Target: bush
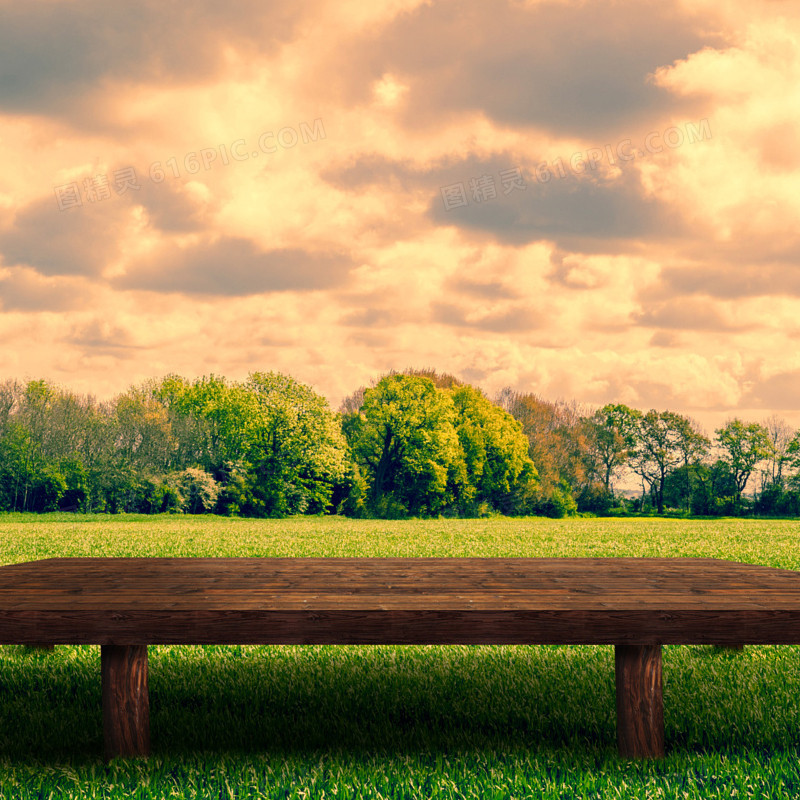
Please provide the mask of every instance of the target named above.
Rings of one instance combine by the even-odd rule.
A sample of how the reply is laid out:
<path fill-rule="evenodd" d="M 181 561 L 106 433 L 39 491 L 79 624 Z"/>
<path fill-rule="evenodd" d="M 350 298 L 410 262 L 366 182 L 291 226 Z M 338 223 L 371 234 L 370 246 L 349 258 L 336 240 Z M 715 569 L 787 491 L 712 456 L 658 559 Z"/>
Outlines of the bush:
<path fill-rule="evenodd" d="M 216 504 L 220 493 L 219 485 L 212 475 L 199 468 L 188 468 L 169 477 L 168 485 L 180 500 L 180 507 L 185 513 L 197 514 L 211 511 Z"/>
<path fill-rule="evenodd" d="M 404 504 L 394 497 L 393 493 L 387 493 L 382 496 L 379 501 L 372 506 L 372 515 L 380 519 L 404 519 L 410 516 L 409 512 Z"/>
<path fill-rule="evenodd" d="M 28 500 L 28 506 L 30 510 L 40 512 L 57 511 L 59 502 L 68 488 L 65 478 L 55 466 L 45 465 L 36 475 L 33 482 Z"/>
<path fill-rule="evenodd" d="M 577 504 L 568 486 L 562 481 L 560 485 L 553 488 L 550 494 L 537 503 L 536 512 L 539 515 L 554 518 L 563 518 L 569 516 L 574 516 L 577 512 Z"/>
<path fill-rule="evenodd" d="M 604 516 L 613 517 L 625 517 L 630 516 L 630 511 L 627 506 L 622 505 L 610 508 L 605 512 Z"/>

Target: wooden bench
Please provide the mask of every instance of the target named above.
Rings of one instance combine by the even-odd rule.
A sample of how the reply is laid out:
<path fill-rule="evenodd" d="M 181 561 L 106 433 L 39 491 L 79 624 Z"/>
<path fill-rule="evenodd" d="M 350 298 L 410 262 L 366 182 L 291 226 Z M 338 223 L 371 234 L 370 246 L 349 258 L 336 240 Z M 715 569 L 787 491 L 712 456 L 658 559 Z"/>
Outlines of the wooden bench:
<path fill-rule="evenodd" d="M 145 756 L 150 752 L 147 644 L 606 644 L 615 646 L 618 751 L 625 757 L 658 757 L 664 754 L 661 644 L 800 644 L 800 572 L 712 559 L 583 558 L 55 558 L 0 567 L 0 644 L 100 644 L 101 652 L 103 726 L 106 756 Z"/>

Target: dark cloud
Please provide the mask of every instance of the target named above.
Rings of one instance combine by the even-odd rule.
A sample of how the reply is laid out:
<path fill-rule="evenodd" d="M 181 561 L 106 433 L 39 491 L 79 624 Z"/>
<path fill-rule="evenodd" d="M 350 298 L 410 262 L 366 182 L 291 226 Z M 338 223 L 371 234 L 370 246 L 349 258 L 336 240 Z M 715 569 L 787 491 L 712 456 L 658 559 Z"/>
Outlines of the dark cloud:
<path fill-rule="evenodd" d="M 351 262 L 344 254 L 320 254 L 297 248 L 287 248 L 262 251 L 251 240 L 239 237 L 223 237 L 211 244 L 200 243 L 181 250 L 173 246 L 131 269 L 128 274 L 112 281 L 119 288 L 181 293 L 193 295 L 243 296 L 267 292 L 288 291 L 308 291 L 326 289 L 340 285 L 346 281 Z"/>
<path fill-rule="evenodd" d="M 670 348 L 681 347 L 681 339 L 679 335 L 673 331 L 659 330 L 654 333 L 650 340 L 650 344 L 655 347 Z"/>
<path fill-rule="evenodd" d="M 78 347 L 85 353 L 95 355 L 110 355 L 120 359 L 131 359 L 144 347 L 138 343 L 128 330 L 120 326 L 106 323 L 99 320 L 94 320 L 85 324 L 74 326 L 72 332 L 67 338 L 68 342 Z"/>
<path fill-rule="evenodd" d="M 551 241 L 565 251 L 589 253 L 617 253 L 641 248 L 635 240 L 678 237 L 686 232 L 686 224 L 676 209 L 646 193 L 637 170 L 627 166 L 617 177 L 590 170 L 576 174 L 565 170 L 565 178 L 555 174 L 543 182 L 537 177 L 535 165 L 526 164 L 511 153 L 499 152 L 485 159 L 472 155 L 465 158 L 448 157 L 424 169 L 403 161 L 395 161 L 370 154 L 344 165 L 331 167 L 321 175 L 330 184 L 346 190 L 381 184 L 387 187 L 403 186 L 405 191 L 424 193 L 430 196 L 427 218 L 436 225 L 453 225 L 479 238 L 490 238 L 503 244 L 521 246 L 536 241 Z M 462 198 L 460 206 L 452 201 L 451 190 Z M 519 176 L 516 186 L 513 182 L 515 170 Z"/>
<path fill-rule="evenodd" d="M 367 153 L 353 158 L 347 163 L 334 164 L 320 171 L 321 178 L 339 189 L 350 191 L 364 189 L 374 185 L 389 186 L 407 193 L 423 185 L 428 172 L 415 166 L 409 161 L 394 160 L 379 153 Z M 459 161 L 451 157 L 448 162 L 440 163 L 439 167 Z"/>
<path fill-rule="evenodd" d="M 76 285 L 75 280 L 44 278 L 31 269 L 18 268 L 9 270 L 9 274 L 0 277 L 0 308 L 4 311 L 22 311 L 26 312 L 47 311 L 64 311 L 76 308 L 86 304 L 86 286 Z"/>
<path fill-rule="evenodd" d="M 608 276 L 605 271 L 601 272 L 596 268 L 587 271 L 581 264 L 571 263 L 555 258 L 551 255 L 550 261 L 554 265 L 551 271 L 545 276 L 553 283 L 558 284 L 566 288 L 579 290 L 590 289 L 594 290 L 606 285 L 608 281 Z"/>
<path fill-rule="evenodd" d="M 297 19 L 309 3 L 263 3 L 258 0 L 236 0 L 222 4 L 204 0 L 186 4 L 172 0 L 146 0 L 133 4 L 108 3 L 103 0 L 36 0 L 24 3 L 0 0 L 0 108 L 7 112 L 63 115 L 79 126 L 94 126 L 96 118 L 87 112 L 82 99 L 98 87 L 138 84 L 192 84 L 208 80 L 221 70 L 226 47 L 253 53 L 270 53 L 291 37 Z"/>
<path fill-rule="evenodd" d="M 177 181 L 156 184 L 149 180 L 143 170 L 135 170 L 137 188 L 129 188 L 119 195 L 114 185 L 114 175 L 120 168 L 115 166 L 102 176 L 109 180 L 105 188 L 109 196 L 87 192 L 85 182 L 97 177 L 89 171 L 74 180 L 82 205 L 60 208 L 58 193 L 64 186 L 54 187 L 53 193 L 37 199 L 18 210 L 13 218 L 0 232 L 0 257 L 6 266 L 29 266 L 45 276 L 78 275 L 97 276 L 111 262 L 121 256 L 121 244 L 128 226 L 133 223 L 132 209 L 139 204 L 147 211 L 149 225 L 168 234 L 197 231 L 206 228 L 211 209 Z"/>
<path fill-rule="evenodd" d="M 491 312 L 474 319 L 470 319 L 470 308 L 444 302 L 432 304 L 432 321 L 436 323 L 498 333 L 509 333 L 533 330 L 542 327 L 542 318 L 529 309 L 523 308 L 515 308 Z"/>
<path fill-rule="evenodd" d="M 775 410 L 789 410 L 796 411 L 800 406 L 800 369 L 778 373 L 768 378 L 763 378 L 754 383 L 753 387 L 743 396 L 739 405 L 743 408 L 765 408 Z"/>
<path fill-rule="evenodd" d="M 346 99 L 367 102 L 371 83 L 389 72 L 410 86 L 405 122 L 409 126 L 440 124 L 447 112 L 480 111 L 495 122 L 510 126 L 534 126 L 563 135 L 591 136 L 629 133 L 630 128 L 690 109 L 688 99 L 675 97 L 648 78 L 654 71 L 721 39 L 705 31 L 709 22 L 689 14 L 676 2 L 649 4 L 627 0 L 584 3 L 544 2 L 526 6 L 505 0 L 488 3 L 477 0 L 438 0 L 397 16 L 377 37 L 371 30 L 369 40 L 349 44 L 340 71 L 347 78 Z"/>
<path fill-rule="evenodd" d="M 716 331 L 744 331 L 754 327 L 732 323 L 723 317 L 713 303 L 694 298 L 685 298 L 654 303 L 645 307 L 635 318 L 635 322 L 641 326 L 675 330 Z"/>
<path fill-rule="evenodd" d="M 166 233 L 181 233 L 204 230 L 208 223 L 209 209 L 181 183 L 165 181 L 157 184 L 143 178 L 140 183 L 141 190 L 130 190 L 130 202 L 139 203 L 147 210 L 150 224 Z"/>
<path fill-rule="evenodd" d="M 499 282 L 495 281 L 478 281 L 465 278 L 455 277 L 448 282 L 448 289 L 457 293 L 466 295 L 471 297 L 480 298 L 491 301 L 495 300 L 512 299 L 519 297 L 519 292 L 514 290 Z"/>
<path fill-rule="evenodd" d="M 749 297 L 772 295 L 783 295 L 800 296 L 800 256 L 796 262 L 749 264 L 736 263 L 738 259 L 732 257 L 728 263 L 697 264 L 690 267 L 665 267 L 662 271 L 658 282 L 647 290 L 647 297 L 674 297 L 688 295 L 702 295 L 723 299 L 737 299 Z M 709 256 L 715 260 L 722 254 L 714 253 L 711 246 Z"/>
<path fill-rule="evenodd" d="M 637 172 L 629 167 L 616 178 L 596 174 L 576 175 L 567 173 L 566 178 L 554 177 L 544 183 L 537 180 L 535 172 L 526 165 L 514 165 L 521 170 L 524 189 L 504 190 L 501 174 L 511 167 L 506 159 L 495 157 L 490 160 L 467 159 L 460 167 L 449 167 L 438 172 L 439 190 L 428 208 L 428 217 L 438 225 L 454 225 L 467 232 L 488 235 L 500 243 L 520 246 L 543 240 L 554 242 L 558 247 L 573 252 L 621 252 L 626 250 L 625 240 L 677 237 L 684 229 L 683 222 L 675 211 L 662 201 L 646 196 Z M 446 207 L 442 189 L 463 183 L 468 205 Z M 494 181 L 494 196 L 474 195 L 472 182 L 481 180 L 485 175 Z"/>
<path fill-rule="evenodd" d="M 6 266 L 31 266 L 43 275 L 98 275 L 108 263 L 119 255 L 121 238 L 128 220 L 129 210 L 127 204 L 115 202 L 113 198 L 60 211 L 54 194 L 34 201 L 18 211 L 11 224 L 0 232 L 0 253 Z"/>
<path fill-rule="evenodd" d="M 375 328 L 395 324 L 398 320 L 398 315 L 395 310 L 376 307 L 369 307 L 351 311 L 342 316 L 340 320 L 341 324 L 348 326 Z"/>

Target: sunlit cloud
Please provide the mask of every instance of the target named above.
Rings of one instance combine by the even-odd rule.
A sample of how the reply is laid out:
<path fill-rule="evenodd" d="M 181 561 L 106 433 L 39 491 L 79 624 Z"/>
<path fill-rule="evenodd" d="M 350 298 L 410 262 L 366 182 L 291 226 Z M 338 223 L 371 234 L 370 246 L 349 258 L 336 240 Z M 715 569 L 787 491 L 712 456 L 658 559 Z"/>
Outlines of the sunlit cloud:
<path fill-rule="evenodd" d="M 798 426 L 800 309 L 800 15 L 790 2 L 631 2 L 422 0 L 268 3 L 118 6 L 94 0 L 0 2 L 0 144 L 5 158 L 0 190 L 0 374 L 47 378 L 103 397 L 167 372 L 243 376 L 257 368 L 284 371 L 337 401 L 385 370 L 428 365 L 478 383 L 490 394 L 505 386 L 591 405 L 613 401 L 683 410 L 710 426 L 733 414 L 781 412 Z"/>

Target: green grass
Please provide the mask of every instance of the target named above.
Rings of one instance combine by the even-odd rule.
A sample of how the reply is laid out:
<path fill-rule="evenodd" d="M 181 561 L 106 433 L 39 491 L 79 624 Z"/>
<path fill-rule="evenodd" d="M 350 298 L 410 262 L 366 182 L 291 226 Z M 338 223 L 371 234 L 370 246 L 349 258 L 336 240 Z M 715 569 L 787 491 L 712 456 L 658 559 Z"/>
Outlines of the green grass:
<path fill-rule="evenodd" d="M 599 798 L 800 797 L 800 647 L 746 647 L 742 653 L 676 645 L 664 647 L 664 706 L 668 757 L 661 762 L 632 763 L 616 757 L 613 647 L 405 646 L 166 646 L 149 648 L 152 755 L 149 760 L 102 762 L 99 646 L 57 647 L 52 653 L 5 645 L 0 648 L 0 798 L 147 798 L 180 797 L 247 798 Z M 295 518 L 281 521 L 183 517 L 0 515 L 0 564 L 59 556 L 710 556 L 800 570 L 800 521 L 638 519 L 361 521 L 336 518 Z"/>

